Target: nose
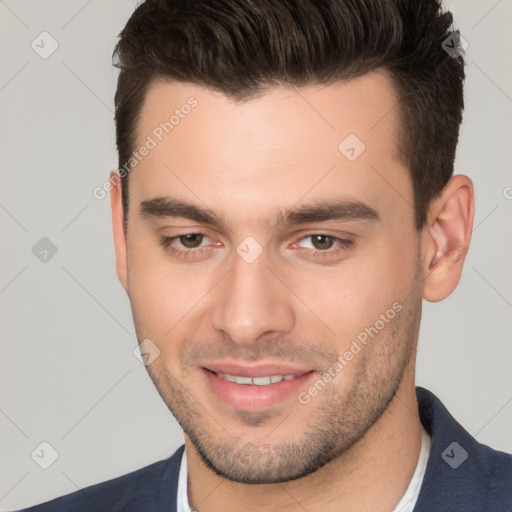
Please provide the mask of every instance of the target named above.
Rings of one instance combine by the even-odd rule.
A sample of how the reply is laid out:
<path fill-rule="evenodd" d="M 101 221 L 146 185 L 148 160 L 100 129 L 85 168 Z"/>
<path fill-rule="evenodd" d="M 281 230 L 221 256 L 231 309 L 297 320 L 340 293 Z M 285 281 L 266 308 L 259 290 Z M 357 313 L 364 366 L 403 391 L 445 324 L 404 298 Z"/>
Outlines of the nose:
<path fill-rule="evenodd" d="M 246 346 L 251 345 L 263 335 L 282 335 L 288 333 L 294 328 L 295 316 L 292 303 L 292 294 L 268 267 L 268 262 L 263 254 L 255 261 L 250 264 L 237 255 L 233 267 L 218 288 L 211 320 L 213 328 L 226 334 L 237 344 Z"/>

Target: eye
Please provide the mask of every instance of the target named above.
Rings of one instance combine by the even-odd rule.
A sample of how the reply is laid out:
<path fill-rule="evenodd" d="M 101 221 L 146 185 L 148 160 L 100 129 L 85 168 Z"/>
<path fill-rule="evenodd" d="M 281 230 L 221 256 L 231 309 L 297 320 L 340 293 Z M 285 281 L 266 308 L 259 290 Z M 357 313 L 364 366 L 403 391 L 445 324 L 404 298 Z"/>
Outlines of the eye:
<path fill-rule="evenodd" d="M 212 242 L 210 238 L 206 235 L 198 232 L 199 233 L 187 233 L 171 237 L 167 236 L 163 236 L 160 240 L 160 244 L 170 253 L 180 256 L 194 256 L 209 250 L 213 247 L 208 246 L 208 241 Z M 211 245 L 215 245 L 215 241 L 214 243 Z"/>
<path fill-rule="evenodd" d="M 310 244 L 313 249 L 322 251 L 331 249 L 334 245 L 336 241 L 334 237 L 326 235 L 320 234 L 315 234 L 313 235 L 309 235 L 304 239 L 310 239 Z"/>
<path fill-rule="evenodd" d="M 191 234 L 180 235 L 176 237 L 179 242 L 184 247 L 190 249 L 194 249 L 200 247 L 206 236 L 200 233 L 189 233 Z"/>
<path fill-rule="evenodd" d="M 317 233 L 311 234 L 304 237 L 297 243 L 293 244 L 293 248 L 304 249 L 314 256 L 326 257 L 338 254 L 349 249 L 354 244 L 353 240 L 343 239 L 335 236 Z"/>
<path fill-rule="evenodd" d="M 216 247 L 222 246 L 222 243 L 212 239 L 204 233 L 196 232 L 177 235 L 172 237 L 168 236 L 161 237 L 160 244 L 167 252 L 179 257 L 197 257 L 211 252 Z M 330 235 L 319 233 L 315 233 L 303 237 L 296 243 L 292 244 L 292 248 L 302 250 L 306 256 L 311 256 L 317 258 L 327 258 L 336 256 L 340 253 L 347 250 L 353 245 L 354 241 Z"/>

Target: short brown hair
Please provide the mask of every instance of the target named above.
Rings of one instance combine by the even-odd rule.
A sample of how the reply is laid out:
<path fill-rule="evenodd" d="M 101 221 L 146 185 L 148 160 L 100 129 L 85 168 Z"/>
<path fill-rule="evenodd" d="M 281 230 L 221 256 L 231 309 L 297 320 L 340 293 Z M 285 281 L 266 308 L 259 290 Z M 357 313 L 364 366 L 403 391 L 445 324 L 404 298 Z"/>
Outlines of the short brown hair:
<path fill-rule="evenodd" d="M 300 86 L 314 84 L 327 84 L 340 80 L 348 80 L 378 69 L 385 69 L 391 77 L 399 98 L 400 125 L 399 152 L 410 170 L 414 190 L 415 222 L 419 231 L 424 225 L 429 202 L 440 193 L 452 174 L 463 108 L 464 59 L 458 54 L 450 54 L 442 48 L 443 43 L 450 35 L 452 16 L 435 0 L 147 0 L 135 10 L 122 31 L 114 52 L 114 65 L 120 69 L 115 100 L 116 137 L 120 168 L 128 162 L 135 146 L 136 128 L 148 84 L 159 78 L 203 85 L 238 100 L 248 99 L 270 87 L 280 85 Z M 121 176 L 125 220 L 128 207 L 128 174 Z"/>

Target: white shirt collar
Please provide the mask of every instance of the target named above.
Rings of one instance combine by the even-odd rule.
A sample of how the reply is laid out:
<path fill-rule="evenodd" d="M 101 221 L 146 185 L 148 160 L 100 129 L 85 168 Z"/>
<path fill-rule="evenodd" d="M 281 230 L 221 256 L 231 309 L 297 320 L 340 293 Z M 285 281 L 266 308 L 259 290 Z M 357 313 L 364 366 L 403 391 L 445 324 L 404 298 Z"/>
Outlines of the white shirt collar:
<path fill-rule="evenodd" d="M 419 495 L 423 480 L 429 456 L 431 442 L 431 438 L 422 426 L 421 431 L 421 446 L 417 466 L 407 489 L 400 501 L 393 510 L 392 512 L 413 512 L 416 503 Z"/>
<path fill-rule="evenodd" d="M 179 475 L 177 494 L 177 512 L 195 512 L 195 510 L 190 506 L 188 498 L 188 468 L 187 463 L 186 448 L 183 453 L 182 458 Z"/>

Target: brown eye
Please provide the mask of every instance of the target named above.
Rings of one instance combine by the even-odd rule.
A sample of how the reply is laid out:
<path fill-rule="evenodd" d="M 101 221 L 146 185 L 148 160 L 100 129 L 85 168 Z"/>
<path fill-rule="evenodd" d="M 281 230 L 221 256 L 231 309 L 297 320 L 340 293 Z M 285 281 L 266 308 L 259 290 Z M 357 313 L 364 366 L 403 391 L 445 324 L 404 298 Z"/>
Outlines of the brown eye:
<path fill-rule="evenodd" d="M 189 234 L 182 235 L 178 237 L 178 238 L 181 245 L 189 249 L 192 249 L 200 247 L 205 235 L 198 233 L 191 233 Z"/>
<path fill-rule="evenodd" d="M 174 236 L 161 236 L 159 243 L 173 258 L 190 258 L 191 260 L 204 259 L 207 255 L 211 255 L 215 248 L 223 246 L 220 242 L 211 238 L 207 235 L 203 233 L 198 232 L 196 233 L 186 233 Z"/>
<path fill-rule="evenodd" d="M 334 238 L 326 235 L 319 234 L 317 235 L 311 235 L 311 242 L 314 248 L 318 250 L 327 250 L 332 248 L 334 244 Z"/>
<path fill-rule="evenodd" d="M 303 256 L 307 258 L 315 258 L 317 262 L 321 259 L 333 259 L 340 258 L 347 251 L 352 248 L 354 244 L 354 240 L 340 238 L 336 236 L 322 233 L 314 233 L 304 237 L 297 243 L 292 245 L 293 248 L 300 250 Z"/>

